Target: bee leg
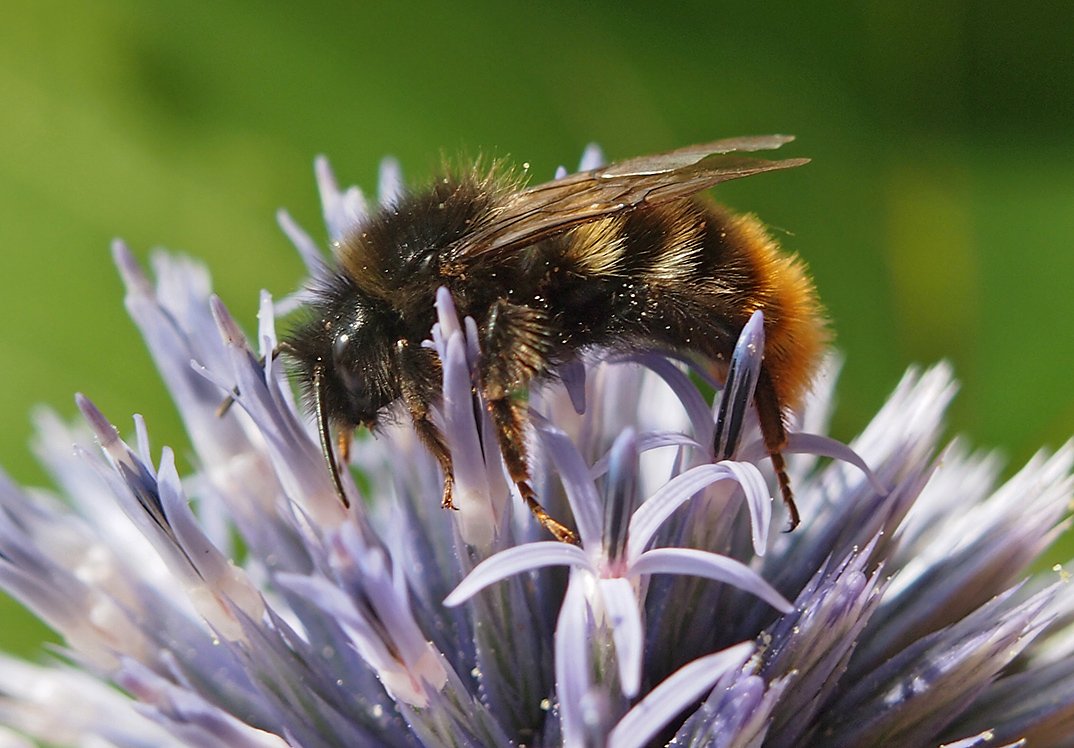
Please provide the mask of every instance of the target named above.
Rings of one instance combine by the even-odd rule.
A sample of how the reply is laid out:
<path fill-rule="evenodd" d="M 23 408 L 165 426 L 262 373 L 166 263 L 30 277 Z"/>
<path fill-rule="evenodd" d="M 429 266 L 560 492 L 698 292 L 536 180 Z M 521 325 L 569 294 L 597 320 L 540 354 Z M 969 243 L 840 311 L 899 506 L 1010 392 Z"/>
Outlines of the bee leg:
<path fill-rule="evenodd" d="M 425 414 L 417 416 L 411 411 L 414 425 L 417 433 L 422 442 L 438 461 L 443 474 L 443 489 L 441 506 L 446 509 L 457 509 L 453 499 L 453 492 L 454 480 L 451 456 L 443 437 L 440 431 Z"/>
<path fill-rule="evenodd" d="M 435 424 L 429 419 L 429 402 L 432 395 L 437 391 L 436 384 L 426 375 L 429 370 L 435 371 L 435 366 L 425 359 L 433 354 L 426 349 L 410 347 L 406 339 L 397 341 L 396 346 L 397 363 L 401 374 L 401 387 L 403 399 L 407 407 L 417 434 L 421 441 L 439 463 L 443 476 L 442 507 L 446 509 L 456 509 L 453 499 L 454 476 L 451 455 L 443 435 Z M 421 386 L 423 382 L 430 382 L 429 388 Z M 430 395 L 423 394 L 423 389 L 429 389 Z"/>
<path fill-rule="evenodd" d="M 550 516 L 538 501 L 529 481 L 529 472 L 525 441 L 525 405 L 511 395 L 525 388 L 545 364 L 549 337 L 543 313 L 538 310 L 500 300 L 493 305 L 482 339 L 481 387 L 496 433 L 501 453 L 511 478 L 516 484 L 523 499 L 538 522 L 558 540 L 578 545 L 578 537 L 572 530 Z"/>
<path fill-rule="evenodd" d="M 456 509 L 453 499 L 453 491 L 454 479 L 451 455 L 443 436 L 439 429 L 429 418 L 428 407 L 424 400 L 407 395 L 408 388 L 404 388 L 404 399 L 409 410 L 418 437 L 440 465 L 443 475 L 442 507 L 446 509 Z"/>
<path fill-rule="evenodd" d="M 550 515 L 537 500 L 536 495 L 529 483 L 528 461 L 525 450 L 524 418 L 521 404 L 509 397 L 490 399 L 486 396 L 488 409 L 496 429 L 500 450 L 512 480 L 516 483 L 522 498 L 538 522 L 558 540 L 577 545 L 579 541 L 575 533 Z"/>
<path fill-rule="evenodd" d="M 353 431 L 346 429 L 338 431 L 337 438 L 337 449 L 341 463 L 345 465 L 349 464 L 350 460 L 350 450 L 353 440 Z"/>
<path fill-rule="evenodd" d="M 782 451 L 787 444 L 787 436 L 781 407 L 767 368 L 762 365 L 754 396 L 754 400 L 765 445 L 775 470 L 781 494 L 789 513 L 788 532 L 792 531 L 800 524 L 800 516 L 794 498 Z"/>

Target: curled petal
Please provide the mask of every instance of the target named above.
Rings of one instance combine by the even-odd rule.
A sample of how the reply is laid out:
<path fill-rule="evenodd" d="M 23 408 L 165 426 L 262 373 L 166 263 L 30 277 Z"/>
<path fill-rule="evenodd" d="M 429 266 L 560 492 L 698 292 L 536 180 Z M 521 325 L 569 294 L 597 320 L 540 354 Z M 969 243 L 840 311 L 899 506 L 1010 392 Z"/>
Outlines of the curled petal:
<path fill-rule="evenodd" d="M 783 613 L 791 612 L 795 607 L 754 571 L 740 562 L 725 556 L 695 549 L 679 548 L 659 548 L 644 552 L 631 566 L 630 573 L 639 575 L 664 573 L 700 576 L 733 585 L 759 597 Z"/>
<path fill-rule="evenodd" d="M 548 566 L 561 565 L 576 567 L 590 567 L 589 558 L 583 550 L 575 546 L 555 541 L 542 541 L 514 547 L 496 554 L 477 565 L 444 601 L 446 606 L 456 606 L 464 602 L 482 589 L 513 575 Z"/>
<path fill-rule="evenodd" d="M 850 446 L 831 438 L 818 434 L 791 431 L 788 435 L 788 442 L 783 451 L 786 453 L 807 454 L 832 458 L 852 465 L 862 471 L 876 492 L 880 494 L 886 494 L 888 490 L 860 455 Z M 752 460 L 761 459 L 767 452 L 762 440 L 757 440 L 743 449 L 742 458 Z"/>
<path fill-rule="evenodd" d="M 642 433 L 637 436 L 638 452 L 644 452 L 669 446 L 684 447 L 690 447 L 700 450 L 703 454 L 707 448 L 703 447 L 694 439 L 682 433 L 671 431 L 652 431 Z M 593 464 L 590 473 L 593 478 L 597 478 L 605 474 L 608 469 L 609 455 L 605 454 Z"/>
<path fill-rule="evenodd" d="M 632 519 L 630 527 L 627 558 L 636 558 L 645 548 L 661 524 L 682 504 L 708 485 L 723 480 L 733 480 L 742 486 L 750 512 L 752 524 L 752 537 L 755 550 L 759 555 L 763 552 L 771 517 L 771 501 L 766 482 L 753 464 L 725 461 L 717 464 L 697 466 L 673 478 L 643 503 Z"/>

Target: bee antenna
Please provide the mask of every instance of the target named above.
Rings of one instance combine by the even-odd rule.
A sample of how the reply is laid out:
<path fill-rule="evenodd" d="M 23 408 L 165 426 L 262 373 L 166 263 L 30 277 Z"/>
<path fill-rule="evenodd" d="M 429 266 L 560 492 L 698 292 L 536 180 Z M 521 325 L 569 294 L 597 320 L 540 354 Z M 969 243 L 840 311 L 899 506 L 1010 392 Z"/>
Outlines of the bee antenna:
<path fill-rule="evenodd" d="M 323 367 L 316 367 L 313 372 L 313 390 L 318 432 L 322 454 L 331 475 L 337 494 L 345 507 L 350 508 L 350 503 L 344 492 L 339 469 L 332 447 L 332 442 L 327 411 L 324 406 L 323 387 Z"/>

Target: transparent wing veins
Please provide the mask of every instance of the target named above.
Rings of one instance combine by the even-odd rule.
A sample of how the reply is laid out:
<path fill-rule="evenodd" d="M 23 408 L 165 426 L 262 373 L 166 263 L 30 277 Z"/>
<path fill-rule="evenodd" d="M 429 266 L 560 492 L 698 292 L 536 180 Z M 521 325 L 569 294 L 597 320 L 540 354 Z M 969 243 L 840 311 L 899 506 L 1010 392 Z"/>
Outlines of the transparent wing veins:
<path fill-rule="evenodd" d="M 777 148 L 793 138 L 784 134 L 726 139 L 628 160 L 523 189 L 498 208 L 489 221 L 455 251 L 456 260 L 476 259 L 517 249 L 572 227 L 610 217 L 645 204 L 655 204 L 688 197 L 722 182 L 766 172 L 796 167 L 807 163 L 808 159 L 770 160 L 736 154 Z"/>

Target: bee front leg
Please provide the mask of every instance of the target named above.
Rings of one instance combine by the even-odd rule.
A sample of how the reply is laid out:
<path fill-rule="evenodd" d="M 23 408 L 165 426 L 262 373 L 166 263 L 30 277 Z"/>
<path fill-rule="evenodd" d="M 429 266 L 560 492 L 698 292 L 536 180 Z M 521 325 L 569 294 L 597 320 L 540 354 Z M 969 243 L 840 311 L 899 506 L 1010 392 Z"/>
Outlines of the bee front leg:
<path fill-rule="evenodd" d="M 451 455 L 443 435 L 429 417 L 430 401 L 436 391 L 435 379 L 429 372 L 436 372 L 436 365 L 432 358 L 435 354 L 423 348 L 411 348 L 406 340 L 399 340 L 396 345 L 397 362 L 401 373 L 401 391 L 418 437 L 440 465 L 443 475 L 442 507 L 446 509 L 456 509 L 453 499 L 454 476 Z"/>
<path fill-rule="evenodd" d="M 552 338 L 545 316 L 540 310 L 513 304 L 501 299 L 492 306 L 482 337 L 482 357 L 480 372 L 482 392 L 495 429 L 500 450 L 511 478 L 516 484 L 523 499 L 534 516 L 557 540 L 574 544 L 580 542 L 574 532 L 550 516 L 539 502 L 531 486 L 525 440 L 525 405 L 514 396 L 527 387 L 538 373 L 546 368 Z"/>

